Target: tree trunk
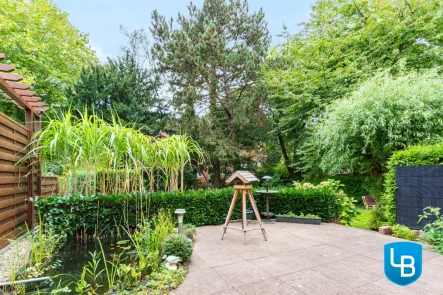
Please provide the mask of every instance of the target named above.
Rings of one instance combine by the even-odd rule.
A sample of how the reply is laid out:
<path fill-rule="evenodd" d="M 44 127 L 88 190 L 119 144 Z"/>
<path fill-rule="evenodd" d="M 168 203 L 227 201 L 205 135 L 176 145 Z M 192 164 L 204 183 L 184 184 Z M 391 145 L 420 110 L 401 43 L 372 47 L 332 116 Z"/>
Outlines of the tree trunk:
<path fill-rule="evenodd" d="M 229 137 L 232 142 L 236 144 L 237 142 L 237 129 L 234 123 L 234 115 L 232 110 L 230 106 L 231 106 L 231 101 L 232 97 L 227 78 L 226 73 L 224 75 L 224 84 L 223 88 L 225 93 L 225 97 L 226 103 L 222 105 L 227 115 L 228 119 L 229 128 L 230 132 L 230 136 Z"/>
<path fill-rule="evenodd" d="M 213 169 L 212 178 L 213 186 L 216 188 L 220 188 L 221 186 L 220 175 L 221 169 L 219 160 L 214 160 L 213 163 Z"/>
<path fill-rule="evenodd" d="M 285 165 L 287 169 L 289 178 L 291 179 L 295 179 L 295 169 L 290 165 L 292 164 L 287 152 L 283 138 L 281 134 L 282 133 L 278 133 L 278 138 L 281 149 L 283 156 Z"/>

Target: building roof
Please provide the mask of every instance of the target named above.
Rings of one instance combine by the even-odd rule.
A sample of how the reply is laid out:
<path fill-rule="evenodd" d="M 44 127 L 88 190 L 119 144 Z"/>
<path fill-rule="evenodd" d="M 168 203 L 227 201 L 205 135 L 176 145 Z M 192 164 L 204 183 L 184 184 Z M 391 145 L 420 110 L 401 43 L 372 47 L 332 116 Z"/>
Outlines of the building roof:
<path fill-rule="evenodd" d="M 23 77 L 15 74 L 11 74 L 16 68 L 9 64 L 5 64 L 0 62 L 0 93 L 7 99 L 11 100 L 12 103 L 16 104 L 19 108 L 24 109 L 29 109 L 38 116 L 44 111 L 48 110 L 48 106 L 43 102 L 41 100 L 34 91 L 29 91 L 30 85 L 19 83 L 17 83 L 23 79 Z M 5 55 L 0 52 L 0 61 L 6 59 Z"/>

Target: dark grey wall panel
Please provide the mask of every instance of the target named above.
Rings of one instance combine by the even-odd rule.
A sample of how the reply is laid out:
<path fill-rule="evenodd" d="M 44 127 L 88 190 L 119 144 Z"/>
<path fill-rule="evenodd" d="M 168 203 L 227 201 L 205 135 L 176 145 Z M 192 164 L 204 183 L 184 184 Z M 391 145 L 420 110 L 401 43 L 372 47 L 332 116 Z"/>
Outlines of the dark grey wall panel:
<path fill-rule="evenodd" d="M 396 168 L 396 182 L 397 186 L 396 195 L 396 222 L 407 226 L 411 228 L 415 228 L 419 229 L 424 226 L 424 222 L 418 224 L 419 215 L 422 214 L 424 208 L 428 206 L 443 208 L 443 165 L 427 165 L 423 166 L 400 166 Z M 434 219 L 428 219 L 431 221 Z"/>

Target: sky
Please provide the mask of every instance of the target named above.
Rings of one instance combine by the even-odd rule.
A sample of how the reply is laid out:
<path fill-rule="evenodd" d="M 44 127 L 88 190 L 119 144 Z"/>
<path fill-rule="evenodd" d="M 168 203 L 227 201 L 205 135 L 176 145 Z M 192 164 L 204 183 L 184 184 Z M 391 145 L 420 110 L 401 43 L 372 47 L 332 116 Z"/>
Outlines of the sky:
<path fill-rule="evenodd" d="M 156 9 L 162 15 L 176 19 L 178 12 L 187 15 L 187 6 L 190 0 L 163 0 L 157 1 L 145 0 L 52 0 L 56 5 L 64 11 L 68 13 L 70 22 L 81 31 L 88 34 L 91 46 L 96 52 L 101 61 L 105 61 L 107 56 L 116 57 L 121 53 L 121 46 L 125 45 L 127 40 L 120 31 L 121 26 L 130 31 L 143 28 L 148 30 L 151 24 L 151 12 Z M 268 28 L 272 36 L 272 45 L 277 45 L 283 41 L 275 35 L 282 32 L 283 24 L 287 26 L 289 32 L 294 33 L 300 29 L 299 24 L 309 19 L 310 10 L 315 0 L 249 0 L 250 11 L 256 11 L 262 7 L 265 13 L 265 17 L 268 23 Z M 194 4 L 201 5 L 204 0 L 194 0 Z"/>

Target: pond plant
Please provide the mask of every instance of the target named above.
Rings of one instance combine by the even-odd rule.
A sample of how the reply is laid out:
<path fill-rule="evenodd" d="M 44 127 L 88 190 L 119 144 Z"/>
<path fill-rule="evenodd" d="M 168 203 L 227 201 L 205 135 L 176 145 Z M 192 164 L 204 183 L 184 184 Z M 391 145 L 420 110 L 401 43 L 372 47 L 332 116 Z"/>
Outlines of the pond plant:
<path fill-rule="evenodd" d="M 53 284 L 30 284 L 26 285 L 18 284 L 7 290 L 12 294 L 27 294 L 31 291 L 35 294 L 108 294 L 144 293 L 149 294 L 153 293 L 152 288 L 156 289 L 155 294 L 167 294 L 170 289 L 175 287 L 183 280 L 186 272 L 179 263 L 176 270 L 165 270 L 166 259 L 162 259 L 162 253 L 165 253 L 168 242 L 180 240 L 180 244 L 174 243 L 174 251 L 180 255 L 180 259 L 176 263 L 189 260 L 192 251 L 193 243 L 183 235 L 174 234 L 174 224 L 170 213 L 166 211 L 160 211 L 156 216 L 142 223 L 132 232 L 124 230 L 125 239 L 114 242 L 116 249 L 112 254 L 104 246 L 105 241 L 97 239 L 96 250 L 89 253 L 89 261 L 81 268 L 79 273 L 66 274 L 60 273 L 61 261 L 55 261 L 51 255 L 55 254 L 56 249 L 60 249 L 64 241 L 42 224 L 35 233 L 28 231 L 33 240 L 30 266 L 11 278 L 14 281 L 22 279 L 46 276 L 52 276 Z M 40 249 L 40 245 L 44 245 L 44 249 Z"/>

